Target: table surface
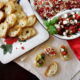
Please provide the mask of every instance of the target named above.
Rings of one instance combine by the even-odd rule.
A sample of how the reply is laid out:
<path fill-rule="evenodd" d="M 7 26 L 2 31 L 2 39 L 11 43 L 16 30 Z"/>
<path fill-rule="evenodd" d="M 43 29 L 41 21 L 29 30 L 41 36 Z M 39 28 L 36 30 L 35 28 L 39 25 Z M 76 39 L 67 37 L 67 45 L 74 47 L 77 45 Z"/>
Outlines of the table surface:
<path fill-rule="evenodd" d="M 0 63 L 0 80 L 38 80 L 38 78 L 29 72 L 25 70 L 21 67 L 16 64 L 17 63 L 12 62 L 8 64 L 4 64 L 6 65 Z"/>

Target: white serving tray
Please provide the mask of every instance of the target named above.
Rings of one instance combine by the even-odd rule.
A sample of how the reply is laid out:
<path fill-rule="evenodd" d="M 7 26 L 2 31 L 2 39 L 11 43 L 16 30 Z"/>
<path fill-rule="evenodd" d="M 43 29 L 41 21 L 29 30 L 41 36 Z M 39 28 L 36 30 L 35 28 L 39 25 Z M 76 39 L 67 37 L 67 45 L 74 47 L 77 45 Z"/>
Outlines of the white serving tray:
<path fill-rule="evenodd" d="M 3 49 L 0 48 L 0 61 L 4 64 L 8 63 L 13 60 L 17 58 L 30 50 L 37 46 L 45 41 L 49 38 L 49 34 L 48 33 L 44 28 L 45 27 L 41 27 L 43 26 L 38 22 L 35 26 L 35 27 L 37 31 L 37 35 L 30 39 L 25 42 L 17 42 L 12 45 L 13 46 L 12 53 L 9 53 L 8 51 L 8 53 L 4 55 L 3 53 Z M 20 0 L 20 3 L 23 8 L 24 12 L 28 15 L 30 15 L 34 14 L 28 1 L 26 0 Z M 4 44 L 5 43 L 1 40 L 3 39 L 0 39 L 0 45 Z M 25 47 L 24 51 L 23 49 L 22 51 L 21 47 Z M 23 43 L 22 44 L 22 45 L 19 44 Z M 17 46 L 18 49 L 16 49 Z M 35 53 L 34 52 L 34 54 L 35 54 Z"/>

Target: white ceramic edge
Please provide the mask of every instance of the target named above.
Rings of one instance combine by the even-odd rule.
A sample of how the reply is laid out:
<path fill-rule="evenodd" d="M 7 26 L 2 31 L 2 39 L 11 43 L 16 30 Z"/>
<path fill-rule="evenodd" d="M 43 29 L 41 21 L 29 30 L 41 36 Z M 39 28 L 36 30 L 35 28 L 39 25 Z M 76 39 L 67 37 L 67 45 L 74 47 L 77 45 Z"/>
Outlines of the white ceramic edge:
<path fill-rule="evenodd" d="M 15 48 L 16 46 L 19 46 L 19 50 L 16 50 L 16 55 L 14 49 L 13 52 L 11 54 L 10 53 L 8 53 L 6 55 L 2 54 L 3 52 L 1 48 L 0 51 L 1 54 L 0 54 L 0 61 L 1 61 L 1 63 L 6 64 L 12 61 L 13 60 L 24 54 L 30 50 L 41 44 L 41 43 L 45 42 L 47 39 L 49 39 L 49 35 L 48 32 L 45 30 L 44 27 L 41 26 L 41 24 L 39 22 L 35 25 L 35 27 L 38 33 L 36 36 L 28 40 L 27 40 L 27 42 L 22 45 L 26 47 L 26 50 L 21 50 L 20 46 L 18 45 L 18 43 L 14 44 Z M 26 3 L 26 5 L 28 5 L 29 8 L 30 6 L 29 3 L 27 2 L 27 0 L 24 0 L 24 2 L 22 1 L 23 3 L 22 4 Z M 33 12 L 31 8 L 30 9 L 26 9 L 31 12 L 30 13 L 28 13 L 29 15 L 34 14 L 32 13 Z M 23 5 L 26 8 L 25 5 Z M 29 46 L 27 46 L 28 44 Z M 27 2 L 27 3 L 26 2 Z M 30 9 L 31 9 L 31 10 Z M 16 44 L 17 44 L 17 45 Z"/>

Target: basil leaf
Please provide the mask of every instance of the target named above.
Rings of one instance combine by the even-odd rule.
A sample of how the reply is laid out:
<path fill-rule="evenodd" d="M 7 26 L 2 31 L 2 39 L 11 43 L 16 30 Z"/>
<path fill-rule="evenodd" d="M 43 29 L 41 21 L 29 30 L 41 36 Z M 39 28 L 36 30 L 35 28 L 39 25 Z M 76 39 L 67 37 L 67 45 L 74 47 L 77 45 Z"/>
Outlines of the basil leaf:
<path fill-rule="evenodd" d="M 58 18 L 56 17 L 48 22 L 50 23 L 48 24 L 52 24 L 52 25 L 58 22 Z"/>
<path fill-rule="evenodd" d="M 48 32 L 52 35 L 57 33 L 55 26 L 49 26 L 48 28 Z"/>
<path fill-rule="evenodd" d="M 0 49 L 1 48 L 2 48 L 4 52 L 5 55 L 7 52 L 11 53 L 12 51 L 12 45 L 1 45 Z"/>
<path fill-rule="evenodd" d="M 46 20 L 45 19 L 44 23 L 46 26 L 47 27 L 51 26 L 50 25 L 50 23 Z"/>

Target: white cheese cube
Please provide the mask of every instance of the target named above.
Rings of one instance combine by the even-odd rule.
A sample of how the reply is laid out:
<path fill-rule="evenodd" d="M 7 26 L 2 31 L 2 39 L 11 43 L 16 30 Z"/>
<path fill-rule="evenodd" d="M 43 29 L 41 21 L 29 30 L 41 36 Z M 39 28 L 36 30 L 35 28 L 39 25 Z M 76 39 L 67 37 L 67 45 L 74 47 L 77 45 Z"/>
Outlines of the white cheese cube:
<path fill-rule="evenodd" d="M 79 22 L 75 19 L 74 22 L 75 23 Z"/>
<path fill-rule="evenodd" d="M 55 24 L 56 29 L 57 28 L 60 28 L 60 25 L 59 24 Z"/>
<path fill-rule="evenodd" d="M 63 32 L 63 35 L 66 36 L 67 35 L 66 32 Z"/>
<path fill-rule="evenodd" d="M 65 20 L 64 19 L 63 24 L 68 24 L 68 22 L 69 21 Z"/>
<path fill-rule="evenodd" d="M 61 52 L 65 51 L 63 50 L 65 49 L 61 48 Z"/>

